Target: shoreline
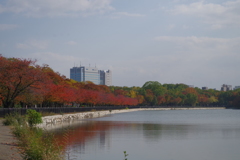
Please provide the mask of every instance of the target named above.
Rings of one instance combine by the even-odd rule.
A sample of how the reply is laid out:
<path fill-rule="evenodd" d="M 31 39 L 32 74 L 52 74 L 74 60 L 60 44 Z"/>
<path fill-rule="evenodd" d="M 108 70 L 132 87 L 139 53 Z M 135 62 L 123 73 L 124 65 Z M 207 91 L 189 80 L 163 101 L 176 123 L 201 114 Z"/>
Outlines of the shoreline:
<path fill-rule="evenodd" d="M 97 111 L 81 112 L 69 114 L 67 114 L 48 116 L 42 117 L 43 123 L 42 123 L 37 126 L 46 130 L 52 130 L 62 128 L 69 126 L 75 125 L 76 124 L 85 123 L 85 122 L 81 120 L 87 119 L 98 118 L 106 116 L 113 114 L 123 113 L 130 112 L 138 111 L 151 110 L 160 110 L 164 111 L 169 110 L 207 110 L 213 109 L 211 110 L 220 109 L 227 109 L 224 107 L 213 107 L 209 108 L 205 107 L 206 108 L 201 107 L 195 108 L 176 108 L 172 107 L 174 108 L 143 108 L 131 109 L 111 110 Z"/>

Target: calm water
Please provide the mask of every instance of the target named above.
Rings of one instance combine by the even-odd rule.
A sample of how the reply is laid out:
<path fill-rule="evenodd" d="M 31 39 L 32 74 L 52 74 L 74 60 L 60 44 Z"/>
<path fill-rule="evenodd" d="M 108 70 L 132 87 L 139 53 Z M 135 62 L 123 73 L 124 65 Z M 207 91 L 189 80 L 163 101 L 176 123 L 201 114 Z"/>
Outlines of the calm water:
<path fill-rule="evenodd" d="M 123 151 L 127 151 L 128 155 L 128 160 L 240 160 L 240 110 L 171 110 L 169 111 L 143 111 L 124 113 L 112 115 L 108 117 L 104 117 L 96 119 L 87 120 L 86 123 L 73 127 L 69 132 L 67 145 L 65 147 L 67 154 L 71 159 L 84 160 L 124 160 Z M 62 139 L 62 134 L 58 135 L 60 142 Z"/>

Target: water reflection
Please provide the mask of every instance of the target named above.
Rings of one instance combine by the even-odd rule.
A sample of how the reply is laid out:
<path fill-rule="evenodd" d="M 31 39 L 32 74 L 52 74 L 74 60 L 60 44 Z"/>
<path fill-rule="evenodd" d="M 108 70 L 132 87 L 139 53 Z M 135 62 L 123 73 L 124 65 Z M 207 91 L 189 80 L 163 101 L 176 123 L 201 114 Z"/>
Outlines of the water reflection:
<path fill-rule="evenodd" d="M 70 145 L 71 149 L 76 147 L 84 153 L 86 142 L 92 142 L 97 143 L 99 148 L 109 147 L 111 142 L 110 141 L 111 135 L 114 134 L 116 136 L 121 138 L 121 135 L 128 135 L 128 137 L 140 137 L 144 138 L 147 143 L 156 142 L 162 139 L 166 140 L 169 139 L 181 140 L 186 139 L 193 139 L 220 138 L 224 139 L 229 138 L 240 138 L 240 127 L 236 128 L 233 126 L 229 126 L 223 127 L 212 125 L 179 125 L 165 124 L 143 123 L 136 123 L 104 121 L 87 121 L 84 123 L 80 123 L 77 125 L 69 127 L 59 130 L 55 131 L 55 136 L 59 144 L 63 145 L 66 150 Z"/>
<path fill-rule="evenodd" d="M 134 160 L 159 159 L 159 157 L 164 160 L 172 159 L 173 160 L 200 160 L 204 159 L 209 160 L 226 160 L 224 159 L 238 160 L 240 156 L 239 150 L 240 146 L 240 124 L 239 115 L 234 119 L 223 121 L 221 115 L 221 120 L 213 119 L 211 123 L 207 123 L 205 118 L 202 122 L 200 117 L 196 120 L 196 116 L 190 116 L 194 118 L 194 124 L 192 119 L 188 117 L 189 121 L 183 119 L 179 116 L 177 119 L 179 123 L 174 124 L 172 119 L 157 122 L 158 117 L 148 121 L 143 121 L 136 115 L 140 115 L 144 113 L 132 113 L 128 115 L 130 120 L 135 116 L 137 121 L 127 121 L 127 114 L 122 115 L 123 117 L 123 121 L 114 121 L 109 118 L 81 121 L 73 126 L 67 127 L 68 128 L 55 131 L 55 133 L 57 140 L 60 144 L 64 145 L 64 149 L 68 155 L 72 158 L 84 160 L 92 160 L 97 158 L 99 160 L 112 159 L 108 157 L 118 157 L 113 159 L 119 159 L 123 156 L 122 151 L 127 150 L 130 154 L 129 159 Z M 121 119 L 120 115 L 116 116 L 111 119 Z"/>

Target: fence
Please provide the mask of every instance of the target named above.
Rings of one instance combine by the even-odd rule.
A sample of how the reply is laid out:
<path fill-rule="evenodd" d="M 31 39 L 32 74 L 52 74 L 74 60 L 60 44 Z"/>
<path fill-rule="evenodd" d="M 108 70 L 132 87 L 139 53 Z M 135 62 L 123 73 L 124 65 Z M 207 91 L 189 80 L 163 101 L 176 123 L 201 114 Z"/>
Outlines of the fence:
<path fill-rule="evenodd" d="M 126 107 L 130 109 L 137 108 L 192 108 L 194 107 L 186 106 L 97 106 L 93 107 L 55 107 L 33 108 L 0 108 L 0 117 L 3 117 L 8 114 L 13 113 L 18 113 L 22 115 L 26 114 L 26 112 L 28 109 L 32 109 L 43 113 L 60 113 L 58 114 L 67 113 L 81 112 L 92 111 L 110 110 L 112 110 L 125 109 Z M 209 108 L 212 107 L 217 107 L 215 106 L 208 106 Z"/>
<path fill-rule="evenodd" d="M 55 107 L 37 108 L 0 108 L 0 117 L 3 117 L 8 114 L 13 113 L 17 113 L 22 115 L 26 114 L 27 110 L 30 109 L 36 110 L 36 111 L 44 113 L 60 113 L 58 114 L 67 113 L 81 112 L 92 111 L 109 110 L 120 109 L 124 109 L 127 107 L 125 106 L 98 106 L 96 107 L 62 107 Z M 128 108 L 141 108 L 138 106 L 128 106 Z"/>

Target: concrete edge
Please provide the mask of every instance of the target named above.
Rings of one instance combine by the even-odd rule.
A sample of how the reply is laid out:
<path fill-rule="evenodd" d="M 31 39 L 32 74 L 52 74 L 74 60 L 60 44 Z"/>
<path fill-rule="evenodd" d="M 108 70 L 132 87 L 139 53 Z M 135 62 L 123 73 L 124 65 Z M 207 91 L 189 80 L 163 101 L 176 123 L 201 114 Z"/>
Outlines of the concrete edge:
<path fill-rule="evenodd" d="M 97 118 L 102 117 L 113 114 L 129 112 L 137 111 L 150 110 L 190 110 L 209 109 L 227 109 L 224 107 L 212 107 L 210 108 L 147 108 L 129 109 L 113 110 L 97 111 L 81 112 L 69 114 L 58 115 L 48 116 L 42 117 L 42 119 L 43 123 L 39 124 L 38 127 L 48 130 L 56 129 L 59 128 L 63 128 L 63 127 L 81 123 L 86 123 L 84 122 L 80 122 L 80 120 L 92 118 Z"/>

